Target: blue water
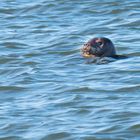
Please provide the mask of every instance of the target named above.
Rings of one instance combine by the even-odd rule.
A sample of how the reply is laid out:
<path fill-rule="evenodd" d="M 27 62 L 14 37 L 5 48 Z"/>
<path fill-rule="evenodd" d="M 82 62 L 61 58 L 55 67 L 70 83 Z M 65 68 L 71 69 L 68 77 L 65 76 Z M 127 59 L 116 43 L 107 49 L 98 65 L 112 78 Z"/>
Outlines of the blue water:
<path fill-rule="evenodd" d="M 94 0 L 35 0 L 2 0 L 0 4 L 0 70 L 0 140 L 140 140 L 140 53 L 139 49 L 140 43 L 139 35 L 140 27 L 140 0 L 129 0 L 125 1 L 119 0 L 104 0 L 100 1 Z M 86 41 L 97 36 L 103 36 L 111 39 L 115 45 L 118 53 L 129 57 L 128 59 L 124 59 L 101 65 L 95 64 L 86 64 L 84 59 L 80 54 L 80 49 Z"/>

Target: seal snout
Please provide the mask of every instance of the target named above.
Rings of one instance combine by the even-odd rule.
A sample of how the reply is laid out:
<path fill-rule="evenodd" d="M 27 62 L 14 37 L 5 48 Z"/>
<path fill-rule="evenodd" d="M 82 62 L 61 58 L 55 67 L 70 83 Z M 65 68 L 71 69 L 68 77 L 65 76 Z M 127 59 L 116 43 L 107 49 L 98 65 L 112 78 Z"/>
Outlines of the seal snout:
<path fill-rule="evenodd" d="M 85 57 L 92 57 L 93 54 L 91 44 L 90 43 L 86 43 L 86 45 L 85 43 L 81 50 L 82 51 L 82 55 Z"/>

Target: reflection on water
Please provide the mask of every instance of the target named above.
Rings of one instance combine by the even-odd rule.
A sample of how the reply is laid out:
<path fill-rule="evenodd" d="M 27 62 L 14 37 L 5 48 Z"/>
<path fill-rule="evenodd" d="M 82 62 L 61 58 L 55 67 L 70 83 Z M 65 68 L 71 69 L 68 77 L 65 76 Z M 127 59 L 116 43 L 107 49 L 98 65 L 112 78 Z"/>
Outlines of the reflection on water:
<path fill-rule="evenodd" d="M 18 0 L 13 1 L 7 0 L 1 2 L 0 13 L 0 45 L 1 49 L 0 54 L 0 119 L 0 140 L 27 140 L 31 139 L 40 140 L 105 140 L 124 140 L 129 139 L 138 140 L 140 136 L 139 106 L 140 106 L 139 98 L 140 84 L 139 77 L 140 68 L 139 35 L 139 13 L 140 5 L 138 0 L 129 1 L 105 0 L 101 1 L 93 0 L 82 1 L 82 0 L 75 1 L 53 0 L 38 0 L 34 1 Z M 80 49 L 83 43 L 96 36 L 104 36 L 110 38 L 116 46 L 117 53 L 128 56 L 130 58 L 114 61 L 110 63 L 101 65 L 93 64 L 86 64 L 84 59 L 80 56 Z"/>

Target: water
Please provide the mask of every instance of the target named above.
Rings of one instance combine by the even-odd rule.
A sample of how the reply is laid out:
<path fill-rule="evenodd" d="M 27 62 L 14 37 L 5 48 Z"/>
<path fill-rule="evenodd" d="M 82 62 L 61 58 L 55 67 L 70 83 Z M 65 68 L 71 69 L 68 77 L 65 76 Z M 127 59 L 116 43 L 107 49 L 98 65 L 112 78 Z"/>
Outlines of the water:
<path fill-rule="evenodd" d="M 140 140 L 140 92 L 140 55 L 139 46 L 140 42 L 139 38 L 140 24 L 140 4 L 139 0 L 131 0 L 127 1 L 117 0 L 104 0 L 100 1 L 94 0 L 88 0 L 84 1 L 80 0 L 28 0 L 2 0 L 0 8 L 0 74 L 0 140 L 127 140 L 131 139 L 136 140 Z M 95 64 L 86 64 L 79 51 L 83 43 L 96 36 L 104 36 L 110 38 L 117 48 L 117 53 L 129 56 L 129 58 L 112 62 L 108 64 L 99 65 Z"/>

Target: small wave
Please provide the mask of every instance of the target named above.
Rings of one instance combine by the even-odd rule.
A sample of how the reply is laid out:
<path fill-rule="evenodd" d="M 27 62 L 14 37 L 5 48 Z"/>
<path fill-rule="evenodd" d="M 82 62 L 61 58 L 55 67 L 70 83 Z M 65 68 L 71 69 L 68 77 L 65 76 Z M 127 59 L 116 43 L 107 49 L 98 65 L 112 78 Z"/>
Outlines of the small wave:
<path fill-rule="evenodd" d="M 19 86 L 0 86 L 0 91 L 1 93 L 6 91 L 9 92 L 16 92 L 19 91 L 17 92 L 25 91 L 27 89 L 25 87 Z"/>
<path fill-rule="evenodd" d="M 23 138 L 19 136 L 13 136 L 15 135 L 11 136 L 13 135 L 9 136 L 0 136 L 0 140 L 25 140 Z"/>
<path fill-rule="evenodd" d="M 67 132 L 56 132 L 58 133 L 53 133 L 48 135 L 41 139 L 42 140 L 47 140 L 45 139 L 50 140 L 54 140 L 63 139 L 67 139 L 71 137 L 71 134 Z"/>

